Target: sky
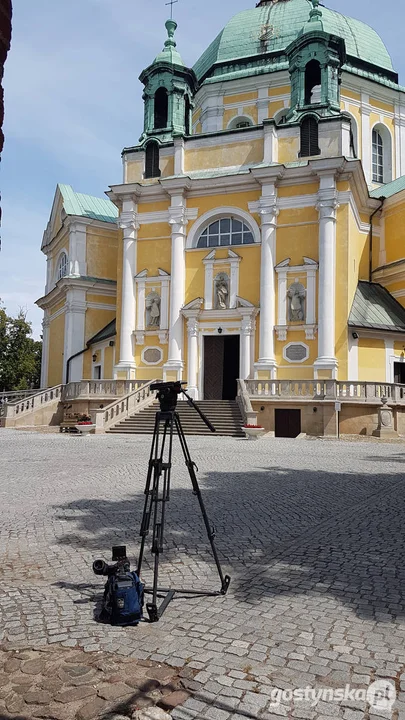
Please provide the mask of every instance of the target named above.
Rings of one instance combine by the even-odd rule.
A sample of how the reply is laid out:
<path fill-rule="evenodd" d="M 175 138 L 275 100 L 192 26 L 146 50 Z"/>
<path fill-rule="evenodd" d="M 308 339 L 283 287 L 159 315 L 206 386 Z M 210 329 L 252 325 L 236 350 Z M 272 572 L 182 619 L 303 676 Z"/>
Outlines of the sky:
<path fill-rule="evenodd" d="M 43 233 L 48 222 L 57 183 L 71 184 L 76 191 L 103 197 L 108 186 L 122 181 L 121 149 L 137 143 L 143 128 L 142 86 L 137 77 L 162 49 L 166 33 L 164 24 L 169 12 L 163 0 L 14 0 L 13 34 L 12 45 L 5 67 L 5 145 L 2 158 L 1 186 L 3 215 L 0 260 L 0 296 L 10 314 L 16 314 L 20 307 L 25 308 L 36 338 L 41 334 L 42 311 L 33 304 L 44 292 L 46 260 L 40 249 Z M 256 4 L 255 0 L 180 0 L 174 7 L 174 15 L 179 25 L 176 36 L 179 50 L 186 65 L 192 66 L 206 48 L 233 15 Z M 399 0 L 390 3 L 391 12 L 381 13 L 381 0 L 324 0 L 328 7 L 369 23 L 379 32 L 388 47 L 401 82 L 405 85 L 405 56 L 403 52 L 403 32 L 405 9 Z"/>

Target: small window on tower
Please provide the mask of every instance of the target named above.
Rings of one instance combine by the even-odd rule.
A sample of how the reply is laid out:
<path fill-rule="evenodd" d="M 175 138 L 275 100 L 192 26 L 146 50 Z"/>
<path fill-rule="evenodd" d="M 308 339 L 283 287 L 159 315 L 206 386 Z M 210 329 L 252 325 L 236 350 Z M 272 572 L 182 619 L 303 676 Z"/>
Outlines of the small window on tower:
<path fill-rule="evenodd" d="M 159 88 L 156 92 L 154 101 L 155 105 L 154 112 L 154 125 L 155 129 L 163 129 L 167 127 L 168 121 L 168 94 L 166 88 Z"/>
<path fill-rule="evenodd" d="M 318 144 L 319 140 L 318 123 L 314 117 L 305 117 L 301 125 L 301 144 L 300 157 L 307 157 L 320 155 L 320 150 Z"/>
<path fill-rule="evenodd" d="M 190 135 L 190 119 L 191 107 L 190 100 L 188 95 L 186 95 L 185 100 L 185 133 L 186 135 Z"/>
<path fill-rule="evenodd" d="M 63 252 L 60 257 L 58 265 L 57 276 L 57 280 L 59 280 L 64 277 L 68 274 L 68 259 L 66 253 Z"/>
<path fill-rule="evenodd" d="M 147 144 L 145 152 L 145 173 L 144 175 L 145 179 L 152 178 L 160 177 L 161 174 L 159 166 L 159 146 L 156 141 L 152 141 Z"/>
<path fill-rule="evenodd" d="M 305 105 L 315 104 L 321 102 L 321 68 L 320 63 L 316 60 L 311 60 L 307 65 L 305 71 Z"/>

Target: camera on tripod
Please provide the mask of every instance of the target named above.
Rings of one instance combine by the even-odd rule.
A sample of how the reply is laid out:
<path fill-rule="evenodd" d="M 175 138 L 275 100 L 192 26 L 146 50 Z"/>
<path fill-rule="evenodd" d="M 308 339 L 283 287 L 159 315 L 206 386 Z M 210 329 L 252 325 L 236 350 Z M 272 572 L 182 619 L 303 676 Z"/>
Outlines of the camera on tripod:
<path fill-rule="evenodd" d="M 177 381 L 173 381 L 171 382 L 160 382 L 152 384 L 150 388 L 153 391 L 158 391 L 157 398 L 160 404 L 161 412 L 170 412 L 176 409 L 178 397 L 183 391 L 182 385 L 186 384 L 185 382 Z"/>
<path fill-rule="evenodd" d="M 130 570 L 130 564 L 126 552 L 126 546 L 112 546 L 112 559 L 116 563 L 111 565 L 100 559 L 93 562 L 93 570 L 96 575 L 107 576 L 104 592 L 102 610 L 98 620 L 104 622 L 109 622 L 113 625 L 124 625 L 137 624 L 143 616 L 144 592 L 144 586 L 136 572 Z"/>

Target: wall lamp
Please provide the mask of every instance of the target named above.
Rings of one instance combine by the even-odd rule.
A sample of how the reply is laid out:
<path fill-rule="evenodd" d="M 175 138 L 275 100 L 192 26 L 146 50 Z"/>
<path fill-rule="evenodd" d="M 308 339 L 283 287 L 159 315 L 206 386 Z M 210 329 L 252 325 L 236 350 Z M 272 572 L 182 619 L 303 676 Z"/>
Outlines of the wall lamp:
<path fill-rule="evenodd" d="M 359 337 L 358 333 L 354 332 L 352 334 L 352 338 L 356 340 L 360 338 Z"/>
<path fill-rule="evenodd" d="M 92 358 L 93 362 L 96 362 L 97 358 L 97 354 L 93 354 Z"/>

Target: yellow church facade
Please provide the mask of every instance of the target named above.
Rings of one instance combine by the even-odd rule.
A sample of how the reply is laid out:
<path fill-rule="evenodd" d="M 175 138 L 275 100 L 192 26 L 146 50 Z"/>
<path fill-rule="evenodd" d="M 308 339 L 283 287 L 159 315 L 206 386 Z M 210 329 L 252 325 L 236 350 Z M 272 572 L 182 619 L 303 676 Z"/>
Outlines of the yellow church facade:
<path fill-rule="evenodd" d="M 257 6 L 235 16 L 192 69 L 185 67 L 176 48 L 174 20 L 166 23 L 168 35 L 164 49 L 140 77 L 144 85 L 145 127 L 139 144 L 123 150 L 123 183 L 110 186 L 107 200 L 75 193 L 69 186 L 59 185 L 42 247 L 47 259 L 47 290 L 38 303 L 44 310 L 43 388 L 83 379 L 185 380 L 194 399 L 230 399 L 236 396 L 236 380 L 327 380 L 405 383 L 405 96 L 382 41 L 373 30 L 359 21 L 343 22 L 340 14 L 309 0 L 263 0 Z"/>

